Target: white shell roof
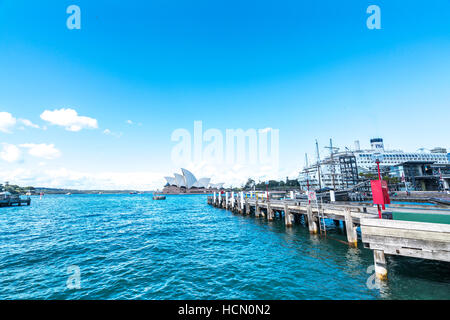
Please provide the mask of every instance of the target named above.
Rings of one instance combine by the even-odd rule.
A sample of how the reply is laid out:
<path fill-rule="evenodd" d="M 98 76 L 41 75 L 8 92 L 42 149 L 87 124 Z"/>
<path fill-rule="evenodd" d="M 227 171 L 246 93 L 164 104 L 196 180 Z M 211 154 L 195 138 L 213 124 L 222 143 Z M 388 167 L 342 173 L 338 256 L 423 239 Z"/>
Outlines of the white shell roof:
<path fill-rule="evenodd" d="M 196 177 L 189 171 L 186 169 L 183 168 L 181 169 L 184 177 L 185 178 L 186 186 L 188 189 L 192 188 L 192 187 L 197 181 Z"/>
<path fill-rule="evenodd" d="M 175 185 L 178 187 L 185 187 L 189 189 L 193 187 L 202 188 L 216 188 L 221 189 L 224 183 L 214 184 L 210 184 L 211 178 L 202 178 L 198 180 L 196 178 L 191 172 L 186 169 L 182 168 L 182 175 L 180 174 L 174 173 L 174 177 L 164 177 L 170 185 Z"/>
<path fill-rule="evenodd" d="M 198 187 L 200 187 L 207 188 L 209 184 L 211 179 L 209 178 L 202 178 L 197 181 L 198 185 Z"/>
<path fill-rule="evenodd" d="M 186 183 L 184 177 L 182 175 L 175 173 L 174 174 L 177 186 L 180 187 L 186 187 Z"/>
<path fill-rule="evenodd" d="M 173 177 L 164 177 L 169 185 L 177 185 L 176 179 Z"/>

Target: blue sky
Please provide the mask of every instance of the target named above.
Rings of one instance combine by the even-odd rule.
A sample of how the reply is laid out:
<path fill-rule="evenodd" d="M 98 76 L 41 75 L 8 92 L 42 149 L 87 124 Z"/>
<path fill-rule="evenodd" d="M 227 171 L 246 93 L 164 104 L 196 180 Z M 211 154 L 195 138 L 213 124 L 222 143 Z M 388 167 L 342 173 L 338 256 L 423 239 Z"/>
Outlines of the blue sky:
<path fill-rule="evenodd" d="M 305 151 L 314 159 L 314 140 L 318 138 L 322 154 L 328 153 L 323 147 L 332 136 L 335 145 L 352 147 L 357 138 L 367 148 L 370 137 L 381 136 L 388 147 L 410 151 L 438 146 L 449 148 L 450 90 L 450 2 L 437 0 L 426 4 L 421 1 L 292 1 L 133 1 L 14 1 L 0 0 L 0 112 L 11 114 L 16 122 L 0 133 L 0 179 L 26 184 L 90 188 L 133 187 L 143 189 L 161 187 L 163 177 L 178 169 L 171 159 L 171 133 L 179 127 L 192 131 L 194 120 L 202 120 L 204 129 L 270 128 L 279 129 L 279 177 L 294 176 L 303 165 Z M 241 168 L 219 168 L 190 164 L 190 168 L 197 176 L 212 175 L 214 180 L 237 184 L 248 176 L 261 177 L 264 170 L 247 171 Z M 42 118 L 43 112 L 71 108 L 80 116 L 96 119 L 96 125 L 75 131 Z M 381 10 L 381 31 L 366 28 L 367 6 L 377 4 Z M 68 30 L 66 8 L 73 3 L 81 8 L 81 30 Z M 22 119 L 30 120 L 37 128 L 24 124 Z"/>

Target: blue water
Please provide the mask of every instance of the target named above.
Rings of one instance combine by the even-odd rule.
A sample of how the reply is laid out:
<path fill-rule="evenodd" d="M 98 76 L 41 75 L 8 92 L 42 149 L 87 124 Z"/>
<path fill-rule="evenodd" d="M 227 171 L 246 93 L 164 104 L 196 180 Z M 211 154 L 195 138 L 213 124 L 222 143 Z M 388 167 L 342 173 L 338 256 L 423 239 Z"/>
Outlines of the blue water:
<path fill-rule="evenodd" d="M 150 195 L 47 195 L 41 200 L 33 196 L 31 207 L 0 208 L 0 299 L 450 299 L 450 269 L 447 263 L 397 257 L 388 257 L 389 282 L 371 290 L 366 284 L 373 273 L 366 272 L 373 263 L 372 251 L 362 248 L 350 248 L 338 240 L 346 240 L 343 231 L 330 223 L 328 237 L 311 236 L 305 226 L 300 224 L 287 229 L 282 221 L 268 222 L 261 218 L 245 217 L 208 206 L 204 195 L 170 196 L 164 201 L 153 201 Z M 69 275 L 68 266 L 79 266 L 81 289 L 69 289 L 66 285 Z"/>

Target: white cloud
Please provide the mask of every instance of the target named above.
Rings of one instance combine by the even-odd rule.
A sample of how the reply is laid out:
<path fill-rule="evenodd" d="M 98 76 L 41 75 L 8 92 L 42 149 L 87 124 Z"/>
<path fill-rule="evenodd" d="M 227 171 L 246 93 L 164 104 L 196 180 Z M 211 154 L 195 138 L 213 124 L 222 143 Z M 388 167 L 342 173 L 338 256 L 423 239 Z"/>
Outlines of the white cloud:
<path fill-rule="evenodd" d="M 139 190 L 153 190 L 158 188 L 162 189 L 164 183 L 163 175 L 155 172 L 142 171 L 136 172 L 99 172 L 93 173 L 70 170 L 66 168 L 50 169 L 46 169 L 46 167 L 38 167 L 33 169 L 20 167 L 13 170 L 0 170 L 0 181 L 10 181 L 20 185 L 31 185 L 39 187 L 47 187 L 92 190 L 98 189 L 109 190 L 122 190 L 126 189 Z"/>
<path fill-rule="evenodd" d="M 94 129 L 98 128 L 98 123 L 96 119 L 84 116 L 79 116 L 76 110 L 70 108 L 66 109 L 62 108 L 62 109 L 50 111 L 51 110 L 46 110 L 40 115 L 41 119 L 50 123 L 54 125 L 63 126 L 66 130 L 76 132 L 81 130 L 84 128 L 89 128 Z"/>
<path fill-rule="evenodd" d="M 113 132 L 109 129 L 105 129 L 103 132 L 103 134 L 108 135 L 115 136 L 113 137 L 119 138 L 121 137 L 123 133 L 122 132 L 118 133 Z"/>
<path fill-rule="evenodd" d="M 2 145 L 3 147 L 1 152 L 0 153 L 0 159 L 10 163 L 17 162 L 21 160 L 22 153 L 20 149 L 16 146 L 11 144 L 3 143 Z"/>
<path fill-rule="evenodd" d="M 132 123 L 133 125 L 133 121 L 131 120 L 127 120 L 126 123 L 131 125 Z"/>
<path fill-rule="evenodd" d="M 57 158 L 61 156 L 61 152 L 56 148 L 55 148 L 54 144 L 35 144 L 30 143 L 26 144 L 21 144 L 20 147 L 28 149 L 28 153 L 33 156 L 35 157 L 47 159 L 53 159 Z"/>
<path fill-rule="evenodd" d="M 15 125 L 17 121 L 10 113 L 6 112 L 0 112 L 0 131 L 6 133 L 10 133 L 10 128 L 11 128 Z"/>
<path fill-rule="evenodd" d="M 273 128 L 267 127 L 268 128 L 259 129 L 259 133 L 266 133 L 270 132 L 274 130 Z"/>
<path fill-rule="evenodd" d="M 39 125 L 37 125 L 31 122 L 30 120 L 26 119 L 19 119 L 19 123 L 20 122 L 24 125 L 28 127 L 39 129 L 40 128 Z"/>

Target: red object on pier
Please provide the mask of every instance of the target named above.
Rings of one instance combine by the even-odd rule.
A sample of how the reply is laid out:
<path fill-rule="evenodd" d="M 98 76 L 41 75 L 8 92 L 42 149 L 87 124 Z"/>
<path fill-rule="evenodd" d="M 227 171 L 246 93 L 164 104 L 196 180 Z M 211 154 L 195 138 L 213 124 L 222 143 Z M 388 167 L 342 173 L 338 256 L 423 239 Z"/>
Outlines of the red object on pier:
<path fill-rule="evenodd" d="M 373 201 L 373 203 L 378 205 L 382 205 L 383 210 L 385 209 L 385 205 L 390 203 L 390 198 L 389 196 L 387 182 L 383 180 L 371 180 L 371 186 Z"/>

